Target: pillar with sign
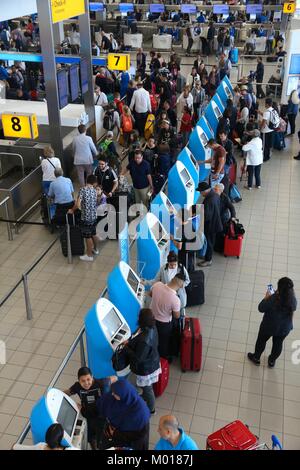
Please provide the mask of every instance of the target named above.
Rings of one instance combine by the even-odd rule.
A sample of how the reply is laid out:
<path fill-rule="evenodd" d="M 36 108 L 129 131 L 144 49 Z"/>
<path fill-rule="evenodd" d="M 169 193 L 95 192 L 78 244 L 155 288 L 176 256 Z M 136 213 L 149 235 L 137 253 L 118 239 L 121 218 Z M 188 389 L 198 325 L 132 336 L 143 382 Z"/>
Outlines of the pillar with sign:
<path fill-rule="evenodd" d="M 300 92 L 300 19 L 296 18 L 292 18 L 291 23 L 290 31 L 288 35 L 287 42 L 285 47 L 286 53 L 284 67 L 284 75 L 281 100 L 281 103 L 286 104 L 292 91 L 297 90 Z"/>

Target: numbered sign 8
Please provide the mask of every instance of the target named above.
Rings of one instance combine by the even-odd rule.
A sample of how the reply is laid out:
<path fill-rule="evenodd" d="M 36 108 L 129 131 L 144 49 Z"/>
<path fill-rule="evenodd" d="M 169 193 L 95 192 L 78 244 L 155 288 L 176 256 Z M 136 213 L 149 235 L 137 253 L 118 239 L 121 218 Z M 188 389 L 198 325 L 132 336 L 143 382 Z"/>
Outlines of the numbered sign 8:
<path fill-rule="evenodd" d="M 6 113 L 2 113 L 2 123 L 4 135 L 5 137 L 26 138 L 30 139 L 34 139 L 38 137 L 38 132 L 37 119 L 35 114 L 24 114 Z"/>

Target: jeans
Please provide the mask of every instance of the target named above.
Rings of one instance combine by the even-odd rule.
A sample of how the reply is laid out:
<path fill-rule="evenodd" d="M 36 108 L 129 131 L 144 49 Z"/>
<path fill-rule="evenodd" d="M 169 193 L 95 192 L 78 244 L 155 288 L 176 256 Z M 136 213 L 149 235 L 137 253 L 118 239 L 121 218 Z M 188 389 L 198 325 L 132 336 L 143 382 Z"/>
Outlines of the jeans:
<path fill-rule="evenodd" d="M 188 46 L 186 52 L 187 53 L 189 54 L 191 51 L 192 45 L 193 47 L 193 42 L 194 42 L 193 38 L 189 37 L 188 40 Z"/>
<path fill-rule="evenodd" d="M 81 187 L 83 187 L 85 184 L 85 172 L 86 174 L 86 178 L 93 173 L 93 165 L 91 164 L 78 164 L 80 165 L 76 165 L 77 173 L 80 186 Z"/>
<path fill-rule="evenodd" d="M 44 194 L 47 195 L 48 195 L 50 184 L 53 182 L 51 181 L 42 181 L 42 189 Z"/>
<path fill-rule="evenodd" d="M 156 321 L 156 325 L 158 334 L 158 342 L 159 344 L 158 349 L 160 356 L 166 359 L 168 359 L 170 355 L 170 343 L 172 331 L 172 322 L 166 323 L 158 321 Z"/>
<path fill-rule="evenodd" d="M 255 174 L 255 178 L 256 186 L 261 186 L 261 180 L 260 175 L 261 169 L 261 165 L 255 165 L 257 166 L 249 165 L 247 166 L 248 176 L 248 187 L 251 188 L 252 186 L 253 179 L 253 175 Z"/>
<path fill-rule="evenodd" d="M 142 396 L 142 397 L 146 403 L 150 411 L 151 412 L 155 410 L 155 397 L 152 385 L 149 386 L 141 387 L 143 391 Z"/>
<path fill-rule="evenodd" d="M 182 135 L 182 137 L 183 145 L 181 146 L 185 147 L 188 143 L 190 135 L 190 131 L 182 131 L 181 133 Z"/>
<path fill-rule="evenodd" d="M 207 242 L 207 248 L 205 256 L 205 261 L 212 261 L 212 256 L 215 243 L 216 239 L 216 233 L 213 233 L 205 230 L 204 232 Z"/>
<path fill-rule="evenodd" d="M 290 133 L 291 135 L 295 133 L 295 125 L 296 115 L 291 113 L 289 113 L 288 116 L 288 118 L 290 125 L 291 132 Z"/>
<path fill-rule="evenodd" d="M 273 142 L 273 131 L 271 132 L 263 133 L 263 160 L 266 161 L 270 159 L 270 153 L 272 148 Z"/>
<path fill-rule="evenodd" d="M 256 342 L 254 355 L 256 359 L 260 359 L 261 354 L 262 354 L 265 349 L 267 341 L 272 337 L 272 341 L 273 343 L 271 353 L 269 357 L 271 361 L 276 361 L 276 360 L 280 355 L 282 351 L 283 346 L 283 342 L 287 335 L 281 336 L 275 336 L 268 334 L 268 335 L 264 333 L 260 330 Z"/>
<path fill-rule="evenodd" d="M 264 98 L 265 96 L 265 94 L 262 88 L 262 85 L 258 83 L 256 84 L 257 96 L 259 98 Z"/>

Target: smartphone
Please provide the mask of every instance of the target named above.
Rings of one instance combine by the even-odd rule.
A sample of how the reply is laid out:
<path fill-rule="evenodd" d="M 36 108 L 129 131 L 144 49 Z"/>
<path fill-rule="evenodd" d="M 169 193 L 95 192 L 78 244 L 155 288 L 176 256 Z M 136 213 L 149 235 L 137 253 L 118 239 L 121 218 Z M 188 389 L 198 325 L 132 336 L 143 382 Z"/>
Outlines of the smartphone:
<path fill-rule="evenodd" d="M 275 292 L 275 291 L 272 284 L 268 284 L 267 286 L 267 290 L 268 290 L 270 294 L 274 294 Z"/>

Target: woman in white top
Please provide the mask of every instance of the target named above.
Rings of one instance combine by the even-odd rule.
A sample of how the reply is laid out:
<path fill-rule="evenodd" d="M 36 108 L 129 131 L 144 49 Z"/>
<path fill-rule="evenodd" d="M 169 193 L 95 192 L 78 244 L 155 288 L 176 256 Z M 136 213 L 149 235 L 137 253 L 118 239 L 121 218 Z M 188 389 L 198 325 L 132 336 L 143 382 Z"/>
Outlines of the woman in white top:
<path fill-rule="evenodd" d="M 261 177 L 260 179 L 261 166 L 263 162 L 263 145 L 262 140 L 260 137 L 260 132 L 257 128 L 251 133 L 253 136 L 250 142 L 242 146 L 242 150 L 246 153 L 246 160 L 248 176 L 248 185 L 244 188 L 252 190 L 253 174 L 255 175 L 256 188 L 261 189 Z"/>
<path fill-rule="evenodd" d="M 64 432 L 62 425 L 58 423 L 53 423 L 48 429 L 46 433 L 45 440 L 47 442 L 42 442 L 35 445 L 28 445 L 16 444 L 13 446 L 13 450 L 44 450 L 48 451 L 57 450 L 59 451 L 64 450 L 80 450 L 74 446 L 66 447 L 62 446 L 61 441 L 63 440 Z"/>
<path fill-rule="evenodd" d="M 43 193 L 47 195 L 48 193 L 51 182 L 56 179 L 54 173 L 55 169 L 61 168 L 61 164 L 60 159 L 54 156 L 55 154 L 53 148 L 50 146 L 48 146 L 43 149 L 43 159 L 41 163 L 43 176 L 42 177 L 43 181 L 42 182 Z"/>

